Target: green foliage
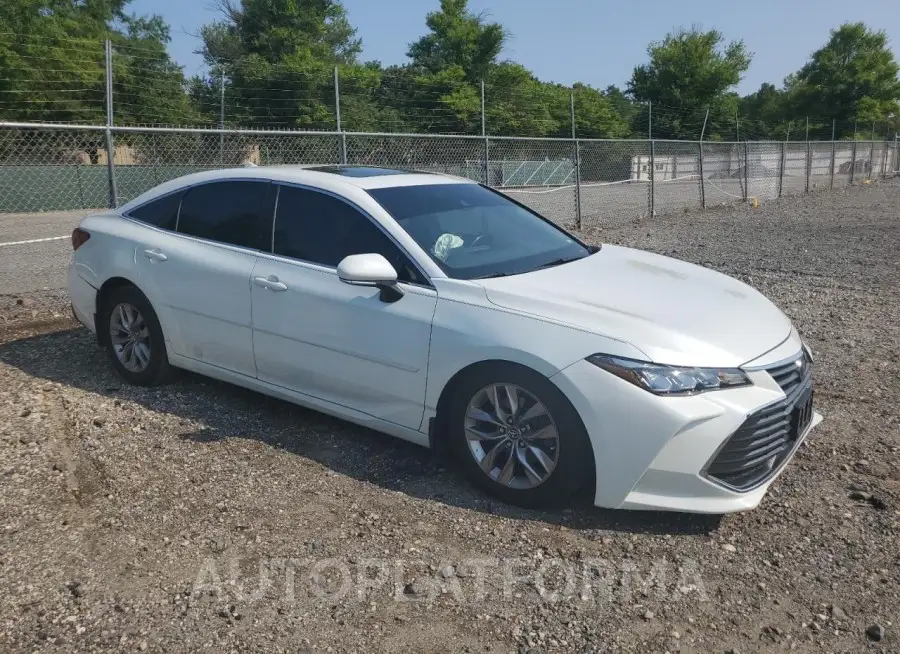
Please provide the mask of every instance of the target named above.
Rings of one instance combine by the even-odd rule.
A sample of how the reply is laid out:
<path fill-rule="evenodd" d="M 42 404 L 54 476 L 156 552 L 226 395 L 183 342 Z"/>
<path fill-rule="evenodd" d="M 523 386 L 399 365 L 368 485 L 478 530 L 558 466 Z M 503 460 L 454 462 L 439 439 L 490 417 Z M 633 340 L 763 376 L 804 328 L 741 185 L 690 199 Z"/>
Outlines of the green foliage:
<path fill-rule="evenodd" d="M 223 17 L 201 29 L 202 51 L 209 72 L 188 80 L 166 52 L 170 29 L 159 16 L 134 17 L 126 12 L 130 0 L 0 0 L 0 120 L 102 123 L 107 119 L 103 39 L 112 41 L 115 120 L 120 124 L 217 125 L 223 91 L 227 125 L 332 130 L 338 127 L 333 73 L 339 68 L 341 127 L 347 131 L 481 134 L 482 126 L 482 88 L 484 84 L 486 130 L 493 135 L 571 137 L 571 108 L 574 101 L 577 137 L 586 138 L 647 138 L 652 103 L 652 137 L 696 140 L 706 124 L 705 139 L 716 141 L 805 138 L 808 120 L 810 138 L 829 139 L 833 124 L 838 138 L 870 138 L 874 121 L 880 134 L 900 129 L 900 69 L 883 33 L 859 23 L 847 23 L 832 31 L 828 42 L 779 88 L 769 82 L 743 98 L 733 91 L 752 61 L 741 40 L 729 42 L 717 30 L 681 29 L 648 46 L 648 62 L 635 67 L 625 91 L 613 85 L 601 90 L 577 82 L 571 89 L 539 80 L 521 64 L 501 58 L 508 35 L 503 26 L 471 11 L 467 0 L 441 0 L 439 8 L 425 16 L 426 33 L 408 46 L 409 63 L 389 66 L 359 60 L 361 44 L 340 0 L 216 0 Z M 85 135 L 83 148 L 97 156 L 97 136 Z"/>
<path fill-rule="evenodd" d="M 651 43 L 648 49 L 650 63 L 636 66 L 628 85 L 629 92 L 636 101 L 652 103 L 667 111 L 658 113 L 653 125 L 653 137 L 695 140 L 700 134 L 695 122 L 710 108 L 712 113 L 723 116 L 729 107 L 726 94 L 739 83 L 750 64 L 751 54 L 747 52 L 742 41 L 735 41 L 723 46 L 724 36 L 716 30 L 704 31 L 695 27 L 689 30 L 680 30 L 666 36 L 663 41 Z"/>
<path fill-rule="evenodd" d="M 807 115 L 818 121 L 829 123 L 833 120 L 838 124 L 838 138 L 852 131 L 852 124 L 858 122 L 866 125 L 889 120 L 889 116 L 900 114 L 900 81 L 898 77 L 899 68 L 884 31 L 869 30 L 863 23 L 847 23 L 834 30 L 825 46 L 813 53 L 808 63 L 797 73 L 786 80 L 787 91 L 792 97 L 798 115 Z"/>
<path fill-rule="evenodd" d="M 763 83 L 759 90 L 741 99 L 739 106 L 739 115 L 747 122 L 748 132 L 752 130 L 760 139 L 771 140 L 780 140 L 785 138 L 787 125 L 785 123 L 785 118 L 790 112 L 790 105 L 788 95 L 783 91 L 776 88 L 773 84 Z"/>
<path fill-rule="evenodd" d="M 212 73 L 207 80 L 196 80 L 191 83 L 192 94 L 199 99 L 214 97 L 223 76 L 228 80 L 227 103 L 231 109 L 229 123 L 286 128 L 335 129 L 336 117 L 333 80 L 335 66 L 341 65 L 343 73 L 360 88 L 372 88 L 379 83 L 379 70 L 355 63 L 361 46 L 341 4 L 334 0 L 223 0 L 220 6 L 225 19 L 204 27 L 201 32 L 204 44 L 202 53 Z M 359 120 L 367 109 L 350 107 L 354 119 Z"/>
<path fill-rule="evenodd" d="M 104 39 L 110 39 L 117 48 L 114 64 L 115 91 L 120 118 L 133 123 L 183 123 L 192 111 L 185 95 L 181 70 L 169 57 L 166 51 L 169 35 L 168 26 L 157 16 L 138 18 L 124 13 L 129 0 L 10 0 L 0 6 L 0 85 L 0 119 L 102 123 L 106 121 L 104 62 Z"/>
<path fill-rule="evenodd" d="M 498 23 L 486 23 L 483 16 L 468 12 L 468 0 L 441 0 L 440 10 L 426 15 L 426 24 L 431 31 L 409 46 L 408 55 L 414 67 L 420 67 L 435 75 L 452 66 L 459 66 L 463 71 L 467 80 L 472 83 L 477 83 L 486 78 L 499 57 L 506 38 L 506 31 Z"/>

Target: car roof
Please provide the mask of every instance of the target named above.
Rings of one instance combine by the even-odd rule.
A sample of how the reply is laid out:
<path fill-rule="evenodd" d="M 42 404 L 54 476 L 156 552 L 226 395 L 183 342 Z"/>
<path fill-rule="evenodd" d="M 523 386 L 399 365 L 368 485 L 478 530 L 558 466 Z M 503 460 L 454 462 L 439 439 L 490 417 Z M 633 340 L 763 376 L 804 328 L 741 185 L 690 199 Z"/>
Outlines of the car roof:
<path fill-rule="evenodd" d="M 256 166 L 252 165 L 236 168 L 221 169 L 189 174 L 164 183 L 144 193 L 122 206 L 120 210 L 127 210 L 155 198 L 188 186 L 215 181 L 260 179 L 332 188 L 336 185 L 368 189 L 409 186 L 445 184 L 475 184 L 470 179 L 437 173 L 367 166 L 339 165 L 290 165 Z"/>

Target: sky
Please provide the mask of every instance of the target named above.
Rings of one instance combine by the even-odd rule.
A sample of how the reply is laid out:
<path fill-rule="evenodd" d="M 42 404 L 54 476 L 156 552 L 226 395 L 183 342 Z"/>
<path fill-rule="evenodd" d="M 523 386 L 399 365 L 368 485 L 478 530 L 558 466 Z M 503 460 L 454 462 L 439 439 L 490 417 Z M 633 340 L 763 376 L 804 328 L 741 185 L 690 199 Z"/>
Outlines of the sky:
<path fill-rule="evenodd" d="M 900 0 L 755 0 L 740 2 L 725 0 L 615 0 L 470 0 L 470 8 L 505 26 L 511 35 L 501 57 L 517 61 L 533 71 L 541 80 L 570 85 L 578 81 L 601 89 L 613 83 L 623 88 L 635 65 L 647 62 L 647 45 L 675 29 L 696 24 L 721 31 L 728 40 L 743 39 L 749 51 L 754 54 L 752 64 L 738 89 L 743 95 L 755 91 L 764 81 L 781 85 L 784 77 L 802 67 L 811 53 L 826 42 L 830 29 L 846 21 L 860 21 L 887 32 L 892 48 L 900 60 Z M 363 43 L 363 61 L 379 60 L 385 65 L 405 63 L 408 44 L 426 32 L 425 14 L 439 6 L 439 0 L 343 0 L 349 17 Z M 171 54 L 189 75 L 203 71 L 202 57 L 193 53 L 200 48 L 199 27 L 221 17 L 212 0 L 132 0 L 129 11 L 140 14 L 158 13 L 172 26 Z"/>

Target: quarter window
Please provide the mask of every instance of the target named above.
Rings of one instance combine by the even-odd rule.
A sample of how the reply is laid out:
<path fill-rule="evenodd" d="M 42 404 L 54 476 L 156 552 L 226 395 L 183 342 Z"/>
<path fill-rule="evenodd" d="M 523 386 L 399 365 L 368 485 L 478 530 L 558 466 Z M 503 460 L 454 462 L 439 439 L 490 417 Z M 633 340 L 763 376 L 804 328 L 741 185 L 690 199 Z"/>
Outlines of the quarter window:
<path fill-rule="evenodd" d="M 176 229 L 176 224 L 180 202 L 184 194 L 183 192 L 176 192 L 149 202 L 134 209 L 127 213 L 130 217 L 150 225 L 173 231 Z"/>
<path fill-rule="evenodd" d="M 336 267 L 344 257 L 355 254 L 375 253 L 382 254 L 397 270 L 399 280 L 414 283 L 426 283 L 409 259 L 389 237 L 366 216 L 346 202 L 327 194 L 311 190 L 288 186 L 282 186 L 279 194 L 274 233 L 274 252 L 280 255 L 332 267 Z"/>
<path fill-rule="evenodd" d="M 228 244 L 256 249 L 269 250 L 269 238 L 274 202 L 274 186 L 268 182 L 246 181 L 226 181 L 198 185 L 188 190 L 182 202 L 178 222 L 178 232 L 197 237 Z"/>

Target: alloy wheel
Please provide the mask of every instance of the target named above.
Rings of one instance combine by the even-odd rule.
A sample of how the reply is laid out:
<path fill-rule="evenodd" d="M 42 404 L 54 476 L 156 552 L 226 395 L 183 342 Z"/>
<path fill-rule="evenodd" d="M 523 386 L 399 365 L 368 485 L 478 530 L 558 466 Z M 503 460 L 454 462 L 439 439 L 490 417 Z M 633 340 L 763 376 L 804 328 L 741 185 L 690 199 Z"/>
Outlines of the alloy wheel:
<path fill-rule="evenodd" d="M 531 392 L 514 384 L 496 383 L 484 387 L 475 394 L 468 404 L 465 417 L 465 432 L 470 452 L 484 474 L 506 487 L 522 490 L 537 487 L 550 477 L 559 459 L 559 432 L 547 407 Z"/>
<path fill-rule="evenodd" d="M 135 306 L 126 302 L 116 304 L 111 313 L 109 329 L 111 345 L 118 361 L 129 371 L 135 373 L 141 373 L 150 365 L 151 357 L 151 348 L 149 330 L 143 315 Z"/>

